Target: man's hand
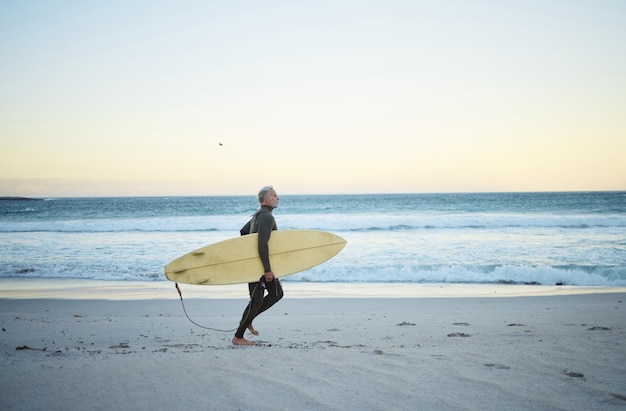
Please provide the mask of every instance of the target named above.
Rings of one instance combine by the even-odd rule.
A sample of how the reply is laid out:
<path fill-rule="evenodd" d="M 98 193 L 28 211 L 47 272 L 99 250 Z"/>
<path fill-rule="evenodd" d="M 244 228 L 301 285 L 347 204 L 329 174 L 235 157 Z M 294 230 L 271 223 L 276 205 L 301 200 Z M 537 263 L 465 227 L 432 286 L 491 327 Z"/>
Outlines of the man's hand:
<path fill-rule="evenodd" d="M 273 271 L 272 273 L 271 271 L 269 272 L 264 273 L 264 276 L 267 282 L 269 282 L 273 281 L 274 277 Z"/>

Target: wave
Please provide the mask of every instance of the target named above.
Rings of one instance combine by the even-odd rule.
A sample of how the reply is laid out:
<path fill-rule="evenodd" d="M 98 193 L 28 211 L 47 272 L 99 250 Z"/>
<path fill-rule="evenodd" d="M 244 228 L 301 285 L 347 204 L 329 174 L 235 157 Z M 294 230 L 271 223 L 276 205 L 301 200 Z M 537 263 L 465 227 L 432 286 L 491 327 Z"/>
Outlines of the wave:
<path fill-rule="evenodd" d="M 596 266 L 545 266 L 541 267 L 523 266 L 465 266 L 455 265 L 364 267 L 343 267 L 333 264 L 332 260 L 324 265 L 284 278 L 285 282 L 387 283 L 440 283 L 463 284 L 511 284 L 597 286 L 626 286 L 626 267 Z M 88 267 L 78 264 L 60 264 L 41 266 L 32 265 L 0 269 L 0 277 L 9 278 L 65 278 L 122 281 L 166 281 L 160 263 L 136 265 L 129 263 L 119 262 L 112 267 L 107 265 L 92 265 Z"/>
<path fill-rule="evenodd" d="M 286 281 L 315 282 L 388 283 L 409 283 L 508 284 L 558 285 L 593 286 L 626 286 L 626 267 L 590 267 L 586 266 L 542 267 L 520 266 L 401 266 L 369 269 L 342 268 L 321 266 L 286 278 Z"/>
<path fill-rule="evenodd" d="M 585 229 L 596 228 L 626 228 L 626 215 L 509 215 L 487 214 L 483 215 L 415 214 L 308 214 L 304 215 L 288 214 L 275 216 L 280 229 L 313 229 L 343 232 L 428 230 L 437 229 L 486 229 L 537 228 Z M 49 221 L 22 221 L 0 222 L 0 232 L 12 233 L 29 232 L 64 232 L 68 233 L 89 232 L 173 232 L 236 231 L 248 221 L 249 216 L 231 215 L 211 216 L 161 217 L 117 219 L 85 219 Z"/>

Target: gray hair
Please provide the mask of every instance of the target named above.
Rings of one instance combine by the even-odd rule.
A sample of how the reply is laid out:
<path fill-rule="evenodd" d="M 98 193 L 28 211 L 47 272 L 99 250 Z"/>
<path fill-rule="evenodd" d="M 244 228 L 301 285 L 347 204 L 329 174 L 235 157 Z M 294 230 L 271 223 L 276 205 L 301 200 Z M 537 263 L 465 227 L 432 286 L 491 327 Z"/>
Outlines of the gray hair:
<path fill-rule="evenodd" d="M 258 193 L 258 197 L 259 203 L 262 203 L 265 199 L 268 194 L 273 188 L 273 187 L 274 186 L 270 185 L 262 188 L 261 189 Z"/>

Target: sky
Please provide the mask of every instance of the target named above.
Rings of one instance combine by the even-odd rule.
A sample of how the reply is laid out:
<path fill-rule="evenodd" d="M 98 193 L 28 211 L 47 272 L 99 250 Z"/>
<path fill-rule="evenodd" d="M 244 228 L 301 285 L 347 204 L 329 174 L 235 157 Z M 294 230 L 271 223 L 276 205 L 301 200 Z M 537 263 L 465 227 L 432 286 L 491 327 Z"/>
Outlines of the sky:
<path fill-rule="evenodd" d="M 246 1 L 139 0 L 123 1 L 3 0 L 0 4 L 0 196 L 59 196 L 230 195 L 256 193 L 259 188 L 272 183 L 281 194 L 626 190 L 626 2 L 619 0 L 570 0 Z"/>

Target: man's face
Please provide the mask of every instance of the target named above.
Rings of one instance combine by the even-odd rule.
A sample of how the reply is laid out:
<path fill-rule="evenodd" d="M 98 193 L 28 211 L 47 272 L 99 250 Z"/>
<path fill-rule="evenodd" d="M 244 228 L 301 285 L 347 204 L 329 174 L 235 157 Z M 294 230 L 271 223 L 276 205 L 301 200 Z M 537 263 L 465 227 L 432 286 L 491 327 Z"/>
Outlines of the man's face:
<path fill-rule="evenodd" d="M 277 208 L 279 204 L 279 198 L 275 190 L 271 189 L 268 193 L 265 199 L 265 203 L 273 208 Z"/>

